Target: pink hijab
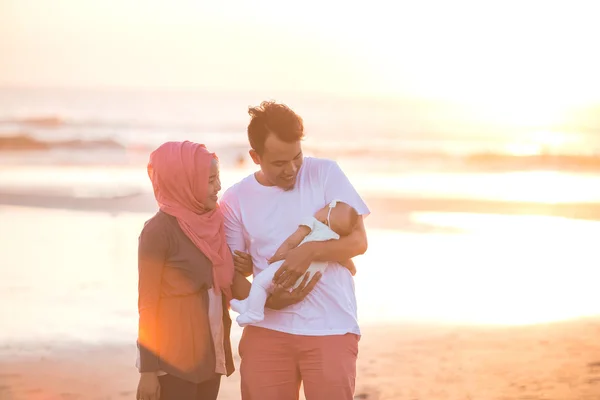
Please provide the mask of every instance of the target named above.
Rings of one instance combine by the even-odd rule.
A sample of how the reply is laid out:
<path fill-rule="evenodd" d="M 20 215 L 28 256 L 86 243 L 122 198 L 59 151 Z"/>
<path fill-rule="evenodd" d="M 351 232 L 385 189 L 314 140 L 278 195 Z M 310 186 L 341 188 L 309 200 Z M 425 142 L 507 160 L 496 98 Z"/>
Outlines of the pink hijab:
<path fill-rule="evenodd" d="M 215 209 L 207 211 L 199 199 L 206 199 L 210 170 L 212 160 L 217 160 L 217 156 L 206 149 L 205 145 L 185 141 L 183 142 L 166 142 L 151 153 L 148 168 L 148 172 L 160 210 L 176 218 L 183 232 L 213 264 L 213 278 L 215 291 L 221 290 L 228 300 L 231 299 L 231 288 L 234 272 L 233 259 L 225 238 L 224 223 L 223 215 L 218 205 Z"/>

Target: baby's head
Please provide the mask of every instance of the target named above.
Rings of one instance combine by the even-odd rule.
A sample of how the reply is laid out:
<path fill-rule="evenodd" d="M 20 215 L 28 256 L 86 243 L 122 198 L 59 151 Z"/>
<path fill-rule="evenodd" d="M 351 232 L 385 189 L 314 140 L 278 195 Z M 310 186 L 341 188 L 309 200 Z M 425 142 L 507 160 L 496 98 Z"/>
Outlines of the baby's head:
<path fill-rule="evenodd" d="M 315 218 L 321 222 L 329 226 L 331 230 L 332 230 L 341 236 L 346 236 L 350 234 L 356 225 L 359 216 L 357 211 L 352 207 L 346 203 L 338 201 L 336 202 L 332 202 L 333 208 L 328 205 L 324 207 L 316 213 Z"/>

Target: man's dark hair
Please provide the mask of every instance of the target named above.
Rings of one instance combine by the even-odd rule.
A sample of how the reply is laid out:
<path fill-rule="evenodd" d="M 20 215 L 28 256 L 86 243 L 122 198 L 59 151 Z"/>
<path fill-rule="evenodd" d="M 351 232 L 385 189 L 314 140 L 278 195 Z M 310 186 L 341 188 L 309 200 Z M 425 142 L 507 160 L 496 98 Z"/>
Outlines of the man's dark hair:
<path fill-rule="evenodd" d="M 281 140 L 290 143 L 301 140 L 304 136 L 304 130 L 302 118 L 286 105 L 277 103 L 273 101 L 263 101 L 260 106 L 254 107 L 250 107 L 248 113 L 252 117 L 247 129 L 249 142 L 252 148 L 259 154 L 263 153 L 266 139 L 269 134 L 274 134 Z"/>

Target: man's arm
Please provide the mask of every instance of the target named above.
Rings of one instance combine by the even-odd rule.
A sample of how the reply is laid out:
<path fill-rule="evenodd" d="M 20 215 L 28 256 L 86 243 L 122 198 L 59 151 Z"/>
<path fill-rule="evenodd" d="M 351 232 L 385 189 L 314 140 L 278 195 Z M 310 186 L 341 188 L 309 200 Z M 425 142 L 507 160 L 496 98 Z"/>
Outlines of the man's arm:
<path fill-rule="evenodd" d="M 226 192 L 219 205 L 224 219 L 224 225 L 227 244 L 232 252 L 237 251 L 245 252 L 246 246 L 242 222 L 238 215 L 239 204 L 235 198 L 235 193 L 230 193 Z"/>
<path fill-rule="evenodd" d="M 220 207 L 224 218 L 224 225 L 227 244 L 232 252 L 238 251 L 242 252 L 246 252 L 246 243 L 243 229 L 243 225 L 235 210 L 239 207 L 234 193 L 226 192 L 223 197 L 220 203 Z M 233 297 L 237 299 L 245 299 L 248 295 L 250 288 L 250 283 L 241 272 L 236 271 L 234 275 L 234 279 L 231 287 L 232 291 Z M 234 253 L 234 258 L 237 256 Z"/>
<path fill-rule="evenodd" d="M 303 300 L 314 288 L 323 275 L 319 271 L 313 275 L 310 281 L 308 281 L 308 274 L 305 275 L 299 286 L 290 291 L 281 286 L 277 286 L 271 295 L 267 299 L 265 307 L 275 310 L 280 310 Z"/>
<path fill-rule="evenodd" d="M 364 254 L 367 250 L 368 244 L 363 218 L 359 218 L 354 229 L 349 236 L 340 237 L 338 240 L 318 241 L 305 243 L 300 247 L 308 246 L 311 261 L 334 262 L 341 263 L 356 256 Z"/>
<path fill-rule="evenodd" d="M 352 276 L 356 275 L 357 269 L 356 271 L 356 267 L 352 259 L 348 259 L 348 260 L 339 263 L 343 266 L 343 267 L 349 270 Z"/>
<path fill-rule="evenodd" d="M 350 235 L 343 237 L 336 241 L 334 240 L 326 242 L 316 243 L 307 243 L 301 246 L 309 245 L 312 261 L 322 261 L 341 262 L 365 253 L 367 249 L 367 237 L 363 220 L 370 212 L 368 208 L 348 178 L 336 162 L 330 161 L 323 163 L 323 185 L 325 193 L 325 201 L 329 203 L 334 200 L 342 200 L 354 208 L 362 218 L 358 219 L 355 229 Z"/>
<path fill-rule="evenodd" d="M 366 233 L 363 219 L 359 218 L 355 228 L 351 234 L 336 240 L 308 242 L 303 244 L 296 248 L 289 251 L 284 262 L 280 268 L 275 274 L 274 279 L 274 283 L 287 288 L 291 287 L 298 278 L 304 274 L 312 262 L 317 261 L 327 262 L 328 261 L 341 263 L 358 255 L 364 254 L 368 246 Z"/>
<path fill-rule="evenodd" d="M 354 208 L 362 217 L 357 221 L 357 225 L 351 234 L 340 239 L 323 242 L 313 242 L 305 243 L 289 252 L 283 264 L 275 275 L 274 282 L 285 287 L 291 287 L 298 278 L 304 274 L 313 261 L 322 261 L 343 262 L 354 257 L 365 253 L 368 246 L 366 233 L 363 220 L 370 212 L 367 206 L 337 163 L 329 160 L 321 160 L 321 169 L 322 175 L 321 179 L 325 194 L 325 202 L 329 203 L 334 200 L 342 200 Z"/>

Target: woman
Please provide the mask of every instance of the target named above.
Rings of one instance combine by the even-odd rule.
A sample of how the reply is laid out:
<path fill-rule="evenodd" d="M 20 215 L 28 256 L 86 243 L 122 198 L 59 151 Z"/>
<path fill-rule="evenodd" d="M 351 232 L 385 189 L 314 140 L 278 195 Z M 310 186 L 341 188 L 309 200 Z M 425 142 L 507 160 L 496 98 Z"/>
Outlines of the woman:
<path fill-rule="evenodd" d="M 217 157 L 202 145 L 186 141 L 165 143 L 151 154 L 148 170 L 160 211 L 145 224 L 139 239 L 138 265 L 139 271 L 139 334 L 138 338 L 140 379 L 137 394 L 137 400 L 180 400 L 217 399 L 222 374 L 228 376 L 234 371 L 230 339 L 231 322 L 227 305 L 232 296 L 231 290 L 234 274 L 234 263 L 225 239 L 222 215 L 217 202 L 217 195 L 221 188 Z M 242 262 L 248 259 L 238 258 Z"/>

